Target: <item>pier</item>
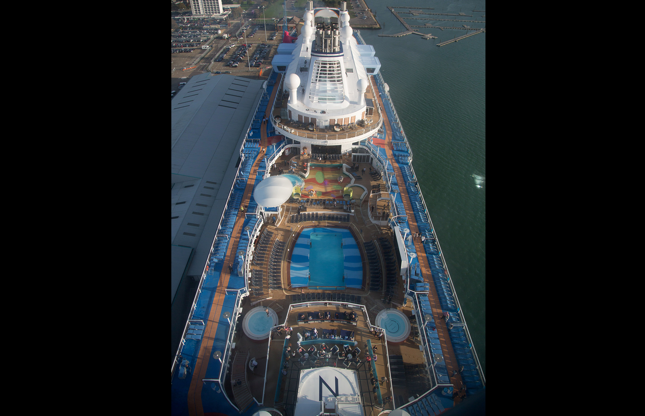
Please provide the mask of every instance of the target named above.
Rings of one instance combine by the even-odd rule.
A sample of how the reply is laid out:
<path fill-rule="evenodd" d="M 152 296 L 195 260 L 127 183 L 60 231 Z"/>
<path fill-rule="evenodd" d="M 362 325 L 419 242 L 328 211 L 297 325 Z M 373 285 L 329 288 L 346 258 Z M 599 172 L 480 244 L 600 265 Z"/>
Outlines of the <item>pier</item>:
<path fill-rule="evenodd" d="M 410 30 L 402 32 L 395 34 L 388 35 L 386 34 L 380 34 L 377 36 L 382 37 L 400 37 L 408 35 L 414 33 L 420 33 Z"/>
<path fill-rule="evenodd" d="M 478 31 L 471 33 L 446 41 L 437 44 L 438 47 L 446 45 L 450 43 L 457 42 L 463 39 L 477 34 L 485 32 L 485 29 L 479 29 Z"/>
<path fill-rule="evenodd" d="M 388 8 L 391 12 L 401 23 L 405 27 L 406 31 L 391 35 L 379 34 L 378 37 L 402 37 L 411 34 L 421 35 L 425 40 L 432 39 L 437 39 L 437 36 L 433 36 L 432 34 L 424 34 L 413 29 L 413 27 L 424 28 L 437 28 L 441 30 L 450 29 L 473 31 L 473 32 L 448 41 L 436 45 L 438 46 L 442 46 L 449 43 L 455 42 L 478 33 L 484 32 L 486 28 L 472 28 L 466 25 L 462 25 L 462 27 L 447 27 L 435 26 L 430 23 L 426 23 L 425 25 L 410 25 L 394 10 L 396 6 L 392 7 L 388 6 Z M 420 14 L 429 15 L 457 16 L 462 17 L 472 17 L 461 12 L 457 14 L 451 13 L 433 13 L 418 11 L 424 9 L 435 10 L 432 8 L 410 7 L 398 7 L 407 10 L 406 12 L 402 10 L 399 12 L 412 14 L 416 16 Z M 421 20 L 446 21 L 477 23 L 485 23 L 485 21 L 443 19 L 416 17 L 412 17 L 410 18 Z"/>
<path fill-rule="evenodd" d="M 456 14 L 452 13 L 431 13 L 425 12 L 399 11 L 402 13 L 407 13 L 417 15 L 421 14 L 430 15 L 436 15 L 451 16 L 470 17 L 474 17 L 471 15 L 467 15 L 463 13 Z M 393 9 L 392 12 L 394 13 Z"/>
<path fill-rule="evenodd" d="M 453 19 L 445 19 L 433 18 L 413 17 L 409 17 L 409 19 L 423 20 L 442 21 L 450 21 L 461 22 L 482 23 L 486 23 L 486 21 L 469 20 Z"/>
<path fill-rule="evenodd" d="M 446 29 L 463 30 L 476 31 L 485 30 L 485 28 L 480 28 L 460 27 L 448 27 L 436 26 L 429 24 L 425 24 L 427 25 L 413 25 L 410 27 L 428 28 L 432 27 L 433 28 L 437 28 L 442 30 Z"/>
<path fill-rule="evenodd" d="M 423 38 L 427 40 L 430 39 L 435 39 L 438 37 L 431 34 L 426 34 L 416 31 L 404 31 L 406 32 L 401 32 L 396 34 L 388 35 L 380 34 L 377 36 L 382 37 L 400 37 L 405 36 L 410 34 L 414 34 L 419 35 Z"/>
<path fill-rule="evenodd" d="M 400 17 L 393 7 L 388 7 L 390 6 L 387 7 L 391 12 L 403 25 L 408 31 L 413 32 L 413 31 L 409 25 L 404 21 L 402 17 Z"/>

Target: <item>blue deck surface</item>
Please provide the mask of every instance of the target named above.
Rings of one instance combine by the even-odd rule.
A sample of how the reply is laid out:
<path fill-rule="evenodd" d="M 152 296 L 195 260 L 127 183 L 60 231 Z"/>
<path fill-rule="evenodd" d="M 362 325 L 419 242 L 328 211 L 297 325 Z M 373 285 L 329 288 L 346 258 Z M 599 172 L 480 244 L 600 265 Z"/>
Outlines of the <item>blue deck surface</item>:
<path fill-rule="evenodd" d="M 230 234 L 235 222 L 251 168 L 259 155 L 260 123 L 268 104 L 268 98 L 272 91 L 277 73 L 273 73 L 269 79 L 269 86 L 261 100 L 252 124 L 250 139 L 245 141 L 242 151 L 246 158 L 240 167 L 237 181 L 234 185 L 227 208 L 223 215 L 220 234 Z M 221 276 L 223 261 L 229 246 L 229 239 L 220 237 L 216 239 L 208 264 L 208 269 L 202 285 L 201 292 L 197 299 L 195 311 L 189 319 L 207 321 L 213 305 L 214 296 Z M 183 380 L 179 378 L 181 373 L 177 367 L 173 376 L 171 391 L 171 415 L 189 415 L 187 400 L 195 363 L 201 346 L 201 339 L 186 339 L 180 352 L 182 359 L 188 361 L 191 369 Z M 242 413 L 238 413 L 221 392 L 217 392 L 212 388 L 214 383 L 204 383 L 201 389 L 201 401 L 205 413 L 220 413 L 230 415 L 236 414 L 244 416 L 251 416 L 262 407 L 254 403 Z M 214 306 L 221 308 L 216 332 L 214 336 L 212 351 L 225 351 L 226 343 L 231 328 L 228 320 L 222 315 L 227 311 L 233 314 L 235 304 L 236 292 L 224 295 L 223 304 Z M 245 289 L 244 278 L 237 274 L 239 260 L 236 254 L 241 250 L 246 252 L 248 241 L 248 235 L 240 235 L 240 240 L 235 250 L 234 269 L 229 278 L 227 289 Z M 221 361 L 206 356 L 207 364 L 205 378 L 219 379 L 222 366 Z M 252 229 L 258 217 L 247 214 L 243 227 L 249 225 Z M 252 197 L 247 212 L 254 213 L 257 204 Z M 254 186 L 262 180 L 262 175 L 258 174 Z M 263 160 L 259 169 L 265 169 Z M 267 126 L 267 131 L 272 130 Z"/>
<path fill-rule="evenodd" d="M 423 283 L 416 256 L 410 262 L 414 280 L 410 286 L 411 290 L 428 291 L 430 283 L 435 286 L 443 311 L 450 311 L 451 315 L 447 322 L 459 324 L 449 331 L 458 365 L 463 366 L 462 378 L 468 389 L 468 395 L 474 394 L 484 388 L 470 344 L 467 340 L 461 321 L 446 271 L 443 266 L 429 216 L 425 209 L 410 164 L 410 154 L 403 131 L 398 127 L 383 124 L 383 132 L 376 136 L 385 139 L 385 132 L 392 131 L 392 144 L 394 157 L 402 172 L 404 183 L 399 184 L 396 175 L 392 175 L 391 183 L 394 189 L 405 186 L 412 205 L 412 212 L 405 212 L 399 193 L 392 193 L 398 214 L 405 214 L 395 220 L 402 229 L 410 229 L 407 216 L 414 215 L 418 228 L 426 238 L 423 245 L 432 273 L 430 282 Z M 262 98 L 251 127 L 251 132 L 243 150 L 246 158 L 241 168 L 241 174 L 222 222 L 222 232 L 230 232 L 237 213 L 248 174 L 259 153 L 260 128 L 265 128 L 268 136 L 276 134 L 270 123 L 265 126 L 260 125 L 275 81 L 275 73 L 270 77 L 267 95 Z M 206 319 L 209 315 L 215 290 L 220 278 L 223 256 L 227 249 L 228 240 L 218 239 L 194 314 L 190 319 Z M 302 232 L 294 248 L 291 259 L 291 286 L 309 286 L 310 235 L 314 230 L 335 231 L 339 229 L 317 229 L 311 228 Z M 362 284 L 362 261 L 356 242 L 346 229 L 351 240 L 343 238 L 342 255 L 346 286 L 360 288 Z M 453 399 L 442 395 L 442 387 L 434 389 L 412 405 L 406 405 L 404 409 L 413 415 L 438 414 L 454 406 Z M 179 379 L 179 371 L 175 371 L 171 391 L 172 415 L 188 415 L 187 397 L 192 375 L 190 371 L 184 380 Z M 229 403 L 223 395 L 212 388 L 212 383 L 205 383 L 201 389 L 201 396 L 204 412 L 215 412 L 227 414 L 239 414 Z M 430 314 L 429 321 L 423 328 L 422 332 L 427 341 L 429 352 L 443 356 L 443 352 L 434 326 L 435 322 L 427 295 L 420 293 L 415 301 L 421 312 Z M 235 294 L 225 295 L 212 350 L 224 351 L 230 327 L 223 315 L 225 311 L 233 312 Z M 187 339 L 181 352 L 184 359 L 194 366 L 202 340 Z M 376 76 L 375 80 L 379 91 L 383 96 L 384 109 L 392 123 L 397 119 L 394 110 L 386 98 L 381 76 Z M 205 378 L 219 378 L 222 364 L 211 357 L 208 362 Z M 371 144 L 364 142 L 386 165 L 386 172 L 393 172 L 393 168 L 387 157 L 385 149 Z M 244 279 L 237 275 L 237 266 L 229 278 L 228 289 L 244 289 Z M 440 382 L 449 382 L 445 365 L 442 360 L 435 367 Z M 240 415 L 249 416 L 258 411 L 261 407 L 254 403 Z M 240 241 L 235 252 L 246 251 L 248 237 L 240 236 L 244 241 Z M 253 213 L 257 205 L 252 196 L 247 212 Z M 406 240 L 408 252 L 416 253 L 416 248 Z M 266 149 L 268 157 L 281 144 Z M 248 213 L 244 225 L 254 226 Z M 262 174 L 257 174 L 254 186 L 262 180 Z M 266 169 L 264 158 L 260 165 L 260 170 Z"/>

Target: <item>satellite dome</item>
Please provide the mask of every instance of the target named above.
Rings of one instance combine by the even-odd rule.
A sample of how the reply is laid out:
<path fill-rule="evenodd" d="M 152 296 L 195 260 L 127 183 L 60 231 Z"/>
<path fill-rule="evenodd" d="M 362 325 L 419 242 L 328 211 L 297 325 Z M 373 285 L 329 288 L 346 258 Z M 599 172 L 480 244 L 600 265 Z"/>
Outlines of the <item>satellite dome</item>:
<path fill-rule="evenodd" d="M 349 22 L 350 18 L 349 14 L 345 12 L 346 13 L 341 13 L 341 14 L 340 18 L 341 22 Z"/>
<path fill-rule="evenodd" d="M 353 33 L 353 29 L 350 26 L 348 22 L 345 26 L 340 29 L 340 33 L 341 39 L 344 43 L 348 43 L 349 38 L 351 38 Z"/>
<path fill-rule="evenodd" d="M 285 86 L 286 86 L 288 90 L 292 90 L 297 89 L 300 85 L 300 79 L 298 75 L 294 73 L 291 73 L 287 78 L 285 82 Z"/>
<path fill-rule="evenodd" d="M 357 85 L 358 90 L 362 93 L 364 93 L 367 89 L 368 85 L 368 81 L 365 79 L 362 78 L 358 80 Z"/>
<path fill-rule="evenodd" d="M 312 34 L 313 34 L 314 30 L 312 26 L 308 24 L 305 24 L 301 32 L 304 38 L 306 39 L 311 38 Z"/>

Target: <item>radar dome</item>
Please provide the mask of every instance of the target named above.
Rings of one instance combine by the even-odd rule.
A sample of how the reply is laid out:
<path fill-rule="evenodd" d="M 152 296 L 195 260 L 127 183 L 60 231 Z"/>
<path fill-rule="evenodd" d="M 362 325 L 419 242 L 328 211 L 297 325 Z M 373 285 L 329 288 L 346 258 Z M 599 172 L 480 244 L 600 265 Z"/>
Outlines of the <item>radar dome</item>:
<path fill-rule="evenodd" d="M 367 89 L 368 85 L 368 81 L 365 79 L 362 78 L 358 80 L 357 85 L 358 90 L 362 93 L 364 93 Z"/>
<path fill-rule="evenodd" d="M 302 29 L 302 34 L 305 39 L 310 39 L 313 34 L 314 30 L 312 26 L 306 23 Z"/>
<path fill-rule="evenodd" d="M 298 88 L 300 84 L 300 79 L 298 75 L 294 73 L 291 73 L 287 78 L 285 82 L 285 86 L 286 86 L 288 90 L 293 90 Z"/>
<path fill-rule="evenodd" d="M 349 14 L 347 13 L 341 13 L 340 19 L 342 23 L 343 21 L 344 23 L 349 22 L 350 18 Z"/>
<path fill-rule="evenodd" d="M 351 38 L 353 33 L 353 30 L 348 23 L 345 26 L 340 29 L 340 33 L 341 39 L 344 43 L 348 43 L 349 38 Z"/>

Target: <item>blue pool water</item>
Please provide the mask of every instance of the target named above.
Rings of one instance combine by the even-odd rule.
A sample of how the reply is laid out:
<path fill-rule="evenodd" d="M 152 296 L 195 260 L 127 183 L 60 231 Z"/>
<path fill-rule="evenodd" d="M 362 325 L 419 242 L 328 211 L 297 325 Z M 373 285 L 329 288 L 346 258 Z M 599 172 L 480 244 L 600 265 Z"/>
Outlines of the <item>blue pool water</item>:
<path fill-rule="evenodd" d="M 249 321 L 249 328 L 251 332 L 257 335 L 262 335 L 267 334 L 273 325 L 273 320 L 263 312 L 254 314 Z"/>
<path fill-rule="evenodd" d="M 400 342 L 405 340 L 409 336 L 410 330 L 410 326 L 408 318 L 400 311 L 393 309 L 385 309 L 378 314 L 375 320 L 376 325 L 384 329 L 387 335 L 388 341 L 395 342 Z"/>
<path fill-rule="evenodd" d="M 290 180 L 293 186 L 303 186 L 304 184 L 304 179 L 303 179 L 297 175 L 291 174 L 282 174 L 281 176 L 285 177 Z"/>
<path fill-rule="evenodd" d="M 277 315 L 274 310 L 269 308 L 269 315 L 267 315 L 264 307 L 258 306 L 249 311 L 244 318 L 243 323 L 243 329 L 245 334 L 250 338 L 256 340 L 266 339 L 269 335 L 270 331 L 273 326 L 277 325 L 278 321 Z"/>
<path fill-rule="evenodd" d="M 340 233 L 310 233 L 310 240 L 311 245 L 310 252 L 310 265 L 309 272 L 311 277 L 309 283 L 309 287 L 332 286 L 345 286 L 343 275 L 344 269 L 343 265 L 342 238 Z"/>
<path fill-rule="evenodd" d="M 309 228 L 302 231 L 297 240 L 291 258 L 290 274 L 292 287 L 324 288 L 328 290 L 341 290 L 346 287 L 355 288 L 362 288 L 362 266 L 360 253 L 357 244 L 349 230 L 333 228 Z"/>

